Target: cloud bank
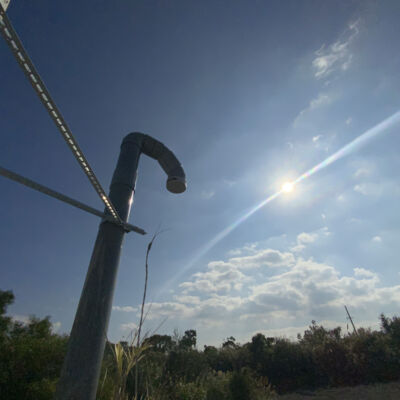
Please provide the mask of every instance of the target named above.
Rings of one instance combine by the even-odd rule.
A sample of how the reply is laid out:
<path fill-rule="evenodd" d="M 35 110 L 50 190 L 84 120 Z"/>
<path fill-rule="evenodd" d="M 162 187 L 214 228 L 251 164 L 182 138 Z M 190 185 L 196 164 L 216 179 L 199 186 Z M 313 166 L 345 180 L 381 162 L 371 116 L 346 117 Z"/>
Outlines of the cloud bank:
<path fill-rule="evenodd" d="M 181 282 L 177 293 L 168 301 L 151 303 L 147 322 L 157 321 L 167 318 L 174 327 L 184 325 L 198 330 L 198 334 L 208 343 L 219 342 L 219 338 L 229 334 L 249 340 L 254 332 L 278 332 L 294 331 L 297 325 L 299 333 L 312 319 L 328 322 L 345 321 L 344 304 L 351 305 L 352 313 L 364 321 L 376 321 L 380 312 L 398 308 L 400 304 L 400 285 L 382 286 L 378 272 L 355 265 L 351 274 L 343 274 L 338 267 L 312 258 L 304 258 L 298 254 L 308 246 L 312 246 L 324 238 L 329 241 L 329 232 L 326 227 L 310 233 L 303 232 L 296 236 L 296 246 L 302 248 L 285 251 L 269 248 L 247 246 L 240 256 L 209 262 L 205 271 L 194 273 L 189 280 Z"/>

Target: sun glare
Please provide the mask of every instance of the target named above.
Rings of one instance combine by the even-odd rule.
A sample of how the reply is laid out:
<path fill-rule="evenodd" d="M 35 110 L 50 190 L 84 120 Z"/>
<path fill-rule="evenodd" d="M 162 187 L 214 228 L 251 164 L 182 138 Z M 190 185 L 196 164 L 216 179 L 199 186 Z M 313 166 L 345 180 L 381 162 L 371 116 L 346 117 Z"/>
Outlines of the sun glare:
<path fill-rule="evenodd" d="M 285 182 L 287 183 L 284 183 L 282 187 L 282 191 L 286 192 L 287 193 L 292 192 L 294 187 L 294 184 L 290 182 Z"/>

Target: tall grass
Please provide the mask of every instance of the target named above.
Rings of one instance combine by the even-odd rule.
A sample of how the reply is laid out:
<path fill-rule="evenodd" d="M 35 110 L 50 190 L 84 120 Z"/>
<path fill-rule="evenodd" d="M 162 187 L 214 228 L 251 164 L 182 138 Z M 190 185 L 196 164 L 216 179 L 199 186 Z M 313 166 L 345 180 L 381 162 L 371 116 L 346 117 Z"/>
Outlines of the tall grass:
<path fill-rule="evenodd" d="M 130 400 L 127 391 L 127 380 L 129 375 L 132 370 L 144 356 L 144 352 L 150 347 L 145 344 L 139 346 L 135 346 L 136 334 L 133 338 L 131 343 L 127 346 L 120 342 L 112 345 L 113 356 L 115 361 L 114 382 L 114 387 L 112 400 Z M 133 399 L 137 400 L 137 393 Z"/>
<path fill-rule="evenodd" d="M 99 392 L 101 397 L 106 382 L 112 387 L 111 392 L 112 392 L 110 400 L 135 400 L 139 400 L 138 394 L 138 365 L 140 360 L 143 359 L 146 350 L 151 346 L 141 341 L 142 328 L 146 318 L 144 311 L 146 300 L 149 267 L 148 266 L 149 255 L 154 241 L 160 232 L 156 232 L 153 236 L 147 247 L 145 262 L 145 278 L 143 296 L 139 324 L 137 330 L 131 334 L 132 338 L 129 344 L 125 342 L 120 342 L 113 344 L 109 342 L 112 352 L 112 364 L 106 368 Z M 129 375 L 135 367 L 135 394 L 133 398 L 129 399 L 129 394 L 127 388 L 127 383 Z M 140 400 L 157 400 L 150 398 L 147 394 L 145 399 Z"/>

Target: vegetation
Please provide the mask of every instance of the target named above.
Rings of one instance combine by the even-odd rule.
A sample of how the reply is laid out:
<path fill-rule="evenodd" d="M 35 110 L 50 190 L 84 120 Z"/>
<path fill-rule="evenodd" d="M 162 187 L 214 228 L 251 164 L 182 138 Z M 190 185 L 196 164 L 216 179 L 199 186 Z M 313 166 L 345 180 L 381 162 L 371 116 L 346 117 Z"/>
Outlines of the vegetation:
<path fill-rule="evenodd" d="M 389 318 L 382 314 L 380 318 L 382 328 L 378 331 L 360 328 L 356 333 L 343 335 L 340 328 L 327 329 L 313 321 L 309 328 L 295 342 L 280 338 L 269 338 L 258 332 L 248 343 L 238 344 L 233 336 L 228 338 L 218 347 L 206 346 L 201 350 L 197 349 L 197 334 L 195 330 L 188 330 L 182 335 L 153 335 L 144 339 L 138 347 L 135 338 L 129 345 L 126 341 L 115 344 L 107 343 L 97 397 L 101 400 L 133 400 L 137 391 L 137 400 L 265 400 L 275 398 L 275 392 L 280 394 L 326 387 L 340 387 L 400 380 L 400 317 Z M 49 316 L 43 319 L 32 317 L 27 323 L 17 322 L 6 315 L 7 306 L 13 302 L 14 297 L 11 291 L 0 291 L 0 398 L 12 399 L 51 399 L 61 367 L 66 348 L 68 337 L 52 333 Z M 137 381 L 135 377 L 135 367 L 140 359 Z"/>
<path fill-rule="evenodd" d="M 66 349 L 67 337 L 53 334 L 49 317 L 42 319 L 31 317 L 28 323 L 14 321 L 5 315 L 7 306 L 13 302 L 14 296 L 11 291 L 0 291 L 0 398 L 10 400 L 44 400 L 51 399 L 59 375 Z"/>

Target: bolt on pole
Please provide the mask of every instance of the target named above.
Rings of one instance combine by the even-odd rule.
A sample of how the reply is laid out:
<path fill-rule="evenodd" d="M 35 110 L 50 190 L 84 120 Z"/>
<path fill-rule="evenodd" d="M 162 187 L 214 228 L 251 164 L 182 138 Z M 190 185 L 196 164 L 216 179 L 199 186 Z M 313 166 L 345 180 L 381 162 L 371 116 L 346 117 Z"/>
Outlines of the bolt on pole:
<path fill-rule="evenodd" d="M 100 224 L 98 233 L 69 340 L 67 352 L 62 369 L 55 396 L 55 400 L 91 400 L 95 399 L 105 345 L 121 249 L 125 232 L 123 228 L 109 221 L 103 220 Z M 121 150 L 117 165 L 111 182 L 109 196 L 122 221 L 127 223 L 135 189 L 138 164 L 141 152 L 157 160 L 168 176 L 166 188 L 173 193 L 183 193 L 186 189 L 186 181 L 185 174 L 181 165 L 173 153 L 160 142 L 143 133 L 131 133 L 126 136 L 121 145 Z"/>

